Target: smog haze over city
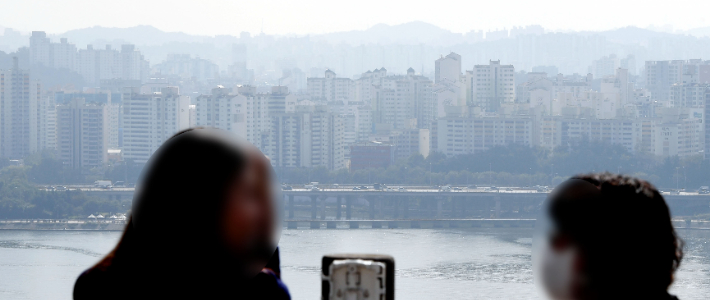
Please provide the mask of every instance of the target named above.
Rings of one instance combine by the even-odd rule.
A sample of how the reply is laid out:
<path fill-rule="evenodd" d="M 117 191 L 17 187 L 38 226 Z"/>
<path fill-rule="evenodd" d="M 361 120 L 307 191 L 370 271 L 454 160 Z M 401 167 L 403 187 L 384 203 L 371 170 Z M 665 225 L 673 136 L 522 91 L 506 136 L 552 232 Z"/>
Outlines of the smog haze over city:
<path fill-rule="evenodd" d="M 4 3 L 0 12 L 0 299 L 71 299 L 75 278 L 113 249 L 131 218 L 135 189 L 161 145 L 180 131 L 197 127 L 218 128 L 249 142 L 266 156 L 279 186 L 281 272 L 294 300 L 320 298 L 321 257 L 331 252 L 392 254 L 397 263 L 397 295 L 407 299 L 465 298 L 486 299 L 545 299 L 534 286 L 531 254 L 533 227 L 550 192 L 573 175 L 601 172 L 619 173 L 646 180 L 656 187 L 669 205 L 674 226 L 699 230 L 680 231 L 689 254 L 670 291 L 685 299 L 703 299 L 710 291 L 710 249 L 705 244 L 710 218 L 710 126 L 706 117 L 710 111 L 710 17 L 705 2 L 684 0 L 658 4 L 641 1 L 596 1 L 584 4 L 567 1 L 456 1 L 443 3 L 400 1 L 146 1 L 51 1 L 29 0 Z M 190 222 L 190 216 L 175 216 L 175 222 Z M 34 286 L 51 279 L 44 290 Z"/>

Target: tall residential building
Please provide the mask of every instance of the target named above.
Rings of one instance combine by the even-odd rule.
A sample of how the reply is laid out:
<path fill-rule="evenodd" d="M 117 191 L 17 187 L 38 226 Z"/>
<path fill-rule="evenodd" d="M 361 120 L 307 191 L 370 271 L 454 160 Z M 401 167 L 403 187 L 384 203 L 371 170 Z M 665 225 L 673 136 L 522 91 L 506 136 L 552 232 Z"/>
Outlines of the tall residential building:
<path fill-rule="evenodd" d="M 211 95 L 201 95 L 195 98 L 195 121 L 194 126 L 203 126 L 219 128 L 230 131 L 241 137 L 247 139 L 247 124 L 246 120 L 247 110 L 247 98 L 241 95 L 231 93 L 229 89 L 220 86 L 212 89 Z"/>
<path fill-rule="evenodd" d="M 272 129 L 264 143 L 264 153 L 269 156 L 274 167 L 315 167 L 322 166 L 332 170 L 345 168 L 344 129 L 344 124 L 342 116 L 329 111 L 326 106 L 299 106 L 296 112 L 271 114 Z"/>
<path fill-rule="evenodd" d="M 387 76 L 387 71 L 384 67 L 373 71 L 368 71 L 362 74 L 360 78 L 356 80 L 356 98 L 358 102 L 362 102 L 368 105 L 372 103 L 374 96 L 374 86 L 378 86 L 382 84 L 382 80 Z"/>
<path fill-rule="evenodd" d="M 646 61 L 645 65 L 646 81 L 646 88 L 651 92 L 651 100 L 667 104 L 671 97 L 670 92 L 671 86 L 677 83 L 681 83 L 683 78 L 683 70 L 684 60 L 673 60 L 671 61 Z"/>
<path fill-rule="evenodd" d="M 246 108 L 244 111 L 246 123 L 246 136 L 247 140 L 263 151 L 268 143 L 269 134 L 272 128 L 271 120 L 270 116 L 281 113 L 294 112 L 296 104 L 296 97 L 288 91 L 288 88 L 284 86 L 278 86 L 272 87 L 271 93 L 257 93 L 255 87 L 249 86 L 241 86 L 236 89 L 238 93 L 245 103 Z M 198 119 L 200 113 L 198 110 Z"/>
<path fill-rule="evenodd" d="M 231 75 L 237 79 L 243 81 L 250 81 L 250 76 L 249 71 L 247 68 L 248 55 L 247 48 L 246 44 L 240 43 L 242 44 L 232 44 L 232 65 L 229 67 Z"/>
<path fill-rule="evenodd" d="M 124 159 L 131 160 L 137 163 L 145 163 L 163 142 L 179 131 L 189 128 L 189 110 L 190 100 L 188 96 L 180 95 L 177 87 L 162 88 L 161 93 L 141 94 L 138 87 L 123 88 L 123 145 Z"/>
<path fill-rule="evenodd" d="M 50 40 L 43 31 L 33 31 L 30 40 L 30 55 L 29 59 L 31 65 L 41 64 L 47 67 L 52 67 L 51 61 L 52 57 L 51 48 L 52 48 Z"/>
<path fill-rule="evenodd" d="M 75 69 L 84 79 L 88 83 L 98 85 L 103 81 L 108 80 L 115 80 L 119 79 L 127 81 L 146 81 L 148 74 L 147 63 L 139 51 L 135 49 L 134 45 L 123 45 L 120 52 L 116 50 L 112 49 L 111 45 L 106 45 L 104 49 L 94 49 L 92 45 L 88 45 L 87 49 L 83 49 L 78 51 Z"/>
<path fill-rule="evenodd" d="M 434 83 L 439 84 L 442 80 L 447 79 L 453 81 L 459 81 L 462 74 L 461 56 L 453 52 L 450 53 L 450 54 L 435 61 L 435 79 Z"/>
<path fill-rule="evenodd" d="M 77 70 L 76 69 L 76 65 L 77 49 L 75 45 L 68 43 L 67 38 L 61 38 L 59 43 L 51 43 L 51 64 L 54 68 L 61 69 L 65 69 L 73 71 Z"/>
<path fill-rule="evenodd" d="M 356 93 L 355 88 L 355 81 L 348 78 L 337 78 L 335 72 L 326 69 L 324 78 L 307 78 L 307 88 L 310 100 L 315 101 L 329 102 L 334 101 L 344 101 L 342 102 L 354 101 Z"/>
<path fill-rule="evenodd" d="M 40 98 L 38 105 L 38 149 L 41 150 L 46 149 L 53 150 L 57 149 L 57 107 L 55 98 L 53 94 L 49 94 Z"/>
<path fill-rule="evenodd" d="M 378 124 L 388 124 L 392 125 L 393 129 L 400 129 L 409 128 L 408 125 L 411 119 L 419 119 L 419 113 L 430 112 L 430 110 L 423 107 L 431 105 L 432 96 L 431 89 L 432 81 L 425 77 L 420 75 L 415 75 L 414 71 L 411 67 L 407 72 L 407 75 L 387 76 L 381 80 L 381 84 L 372 87 L 374 96 L 372 99 L 371 106 L 373 110 L 373 123 Z M 429 119 L 422 116 L 422 119 Z"/>
<path fill-rule="evenodd" d="M 620 62 L 618 58 L 615 54 L 610 54 L 612 55 L 602 57 L 602 58 L 593 61 L 588 73 L 592 73 L 596 78 L 602 78 L 606 76 L 614 75 L 616 70 L 616 69 L 620 67 Z"/>
<path fill-rule="evenodd" d="M 256 93 L 256 87 L 250 86 L 237 86 L 234 92 L 222 86 L 212 89 L 212 95 L 203 95 L 196 98 L 195 105 L 195 126 L 209 126 L 228 130 L 244 138 L 263 151 L 272 128 L 270 116 L 275 114 L 293 112 L 296 104 L 296 96 L 288 92 L 288 87 L 280 86 L 272 87 L 271 93 Z"/>
<path fill-rule="evenodd" d="M 82 98 L 74 98 L 68 103 L 57 106 L 57 153 L 60 160 L 66 165 L 74 169 L 87 169 L 103 167 L 107 160 L 111 127 L 109 126 L 111 113 L 109 111 L 110 103 L 88 103 Z"/>
<path fill-rule="evenodd" d="M 215 79 L 219 74 L 219 69 L 216 64 L 209 60 L 197 57 L 193 58 L 188 54 L 169 54 L 166 60 L 159 64 L 154 66 L 160 73 L 162 75 L 173 75 L 178 76 L 181 78 L 189 79 L 193 78 L 200 80 Z"/>
<path fill-rule="evenodd" d="M 705 99 L 706 90 L 710 88 L 710 84 L 688 83 L 675 83 L 670 88 L 669 106 L 677 108 L 700 108 L 706 106 Z"/>
<path fill-rule="evenodd" d="M 38 150 L 38 144 L 39 124 L 38 119 L 40 110 L 39 105 L 41 94 L 41 87 L 39 83 L 35 81 L 31 81 L 29 72 L 25 71 L 19 69 L 17 58 L 13 58 L 13 68 L 5 71 L 0 71 L 0 157 L 15 159 L 22 159 Z"/>
<path fill-rule="evenodd" d="M 677 156 L 682 157 L 703 155 L 704 151 L 707 147 L 706 142 L 705 108 L 678 108 L 658 107 L 656 110 L 656 116 L 652 118 L 642 118 L 634 121 L 642 123 L 641 142 L 640 152 L 651 154 L 661 157 L 670 157 Z"/>
<path fill-rule="evenodd" d="M 58 105 L 71 103 L 73 99 L 82 98 L 86 104 L 104 104 L 107 106 L 108 114 L 108 122 L 109 134 L 108 138 L 109 144 L 109 148 L 118 148 L 120 147 L 121 120 L 123 112 L 121 109 L 121 93 L 114 93 L 108 90 L 102 90 L 90 89 L 83 92 L 54 92 L 53 97 Z"/>
<path fill-rule="evenodd" d="M 620 60 L 620 68 L 626 69 L 628 70 L 630 75 L 637 75 L 636 60 L 635 55 L 631 54 L 630 53 L 627 57 Z"/>
<path fill-rule="evenodd" d="M 484 109 L 488 112 L 495 112 L 505 103 L 511 103 L 515 101 L 515 85 L 514 76 L 515 70 L 513 65 L 501 65 L 499 61 L 490 61 L 488 65 L 476 65 L 472 71 L 467 73 L 467 91 L 471 94 L 468 98 L 471 105 L 480 107 Z"/>

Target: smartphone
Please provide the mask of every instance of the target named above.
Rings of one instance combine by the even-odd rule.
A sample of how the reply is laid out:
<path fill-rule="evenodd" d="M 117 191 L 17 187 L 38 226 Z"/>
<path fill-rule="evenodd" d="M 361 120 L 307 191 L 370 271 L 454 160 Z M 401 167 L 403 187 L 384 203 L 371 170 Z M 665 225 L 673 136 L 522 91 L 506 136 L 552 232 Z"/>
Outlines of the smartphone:
<path fill-rule="evenodd" d="M 365 254 L 333 254 L 323 256 L 322 261 L 322 291 L 321 300 L 394 300 L 394 258 L 387 255 Z"/>

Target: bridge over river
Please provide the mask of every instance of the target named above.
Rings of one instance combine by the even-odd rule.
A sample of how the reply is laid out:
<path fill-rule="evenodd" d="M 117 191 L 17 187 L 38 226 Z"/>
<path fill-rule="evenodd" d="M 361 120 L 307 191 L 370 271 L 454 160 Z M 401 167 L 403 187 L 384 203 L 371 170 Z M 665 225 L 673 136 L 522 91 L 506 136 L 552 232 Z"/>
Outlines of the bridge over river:
<path fill-rule="evenodd" d="M 290 226 L 327 227 L 358 227 L 363 224 L 377 228 L 379 226 L 389 227 L 446 226 L 470 226 L 474 224 L 497 226 L 502 222 L 484 220 L 522 220 L 511 224 L 525 224 L 536 217 L 540 205 L 547 196 L 548 192 L 534 189 L 513 187 L 493 189 L 489 187 L 453 189 L 444 191 L 427 187 L 404 187 L 384 190 L 377 190 L 370 188 L 355 190 L 351 187 L 316 189 L 307 189 L 299 188 L 282 191 L 284 214 L 284 218 Z M 702 214 L 710 214 L 710 196 L 696 193 L 683 192 L 672 194 L 664 192 L 664 196 L 674 216 L 696 216 Z M 109 189 L 75 186 L 68 190 L 77 189 L 93 196 L 114 200 L 133 199 L 134 188 L 115 188 Z M 350 221 L 360 221 L 357 225 Z"/>

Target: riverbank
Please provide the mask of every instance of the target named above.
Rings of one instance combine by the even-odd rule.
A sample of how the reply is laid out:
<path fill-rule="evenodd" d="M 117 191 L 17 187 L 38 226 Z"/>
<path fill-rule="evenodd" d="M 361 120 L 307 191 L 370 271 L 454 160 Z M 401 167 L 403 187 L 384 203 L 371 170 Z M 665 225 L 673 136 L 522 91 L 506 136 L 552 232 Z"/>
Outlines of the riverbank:
<path fill-rule="evenodd" d="M 125 222 L 90 222 L 67 220 L 8 220 L 4 221 L 0 221 L 0 230 L 25 230 L 48 231 L 78 230 L 81 231 L 123 231 L 125 227 Z"/>
<path fill-rule="evenodd" d="M 424 229 L 447 228 L 492 227 L 534 227 L 535 219 L 518 220 L 506 219 L 459 219 L 455 220 L 382 220 L 375 221 L 369 220 L 308 221 L 304 220 L 297 221 L 291 220 L 283 221 L 284 229 L 372 229 L 419 228 Z M 1 220 L 0 225 L 0 230 L 60 231 L 123 231 L 126 223 L 122 221 L 107 221 L 103 222 L 70 220 Z M 698 220 L 672 220 L 676 229 L 693 230 L 710 230 L 710 221 Z"/>

